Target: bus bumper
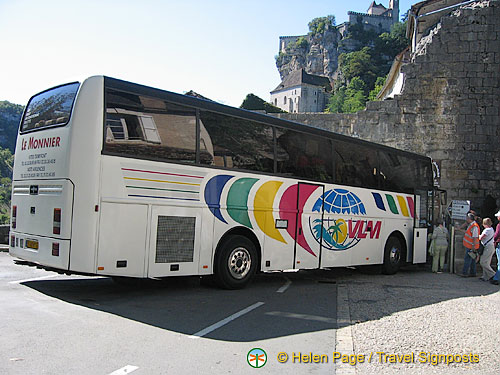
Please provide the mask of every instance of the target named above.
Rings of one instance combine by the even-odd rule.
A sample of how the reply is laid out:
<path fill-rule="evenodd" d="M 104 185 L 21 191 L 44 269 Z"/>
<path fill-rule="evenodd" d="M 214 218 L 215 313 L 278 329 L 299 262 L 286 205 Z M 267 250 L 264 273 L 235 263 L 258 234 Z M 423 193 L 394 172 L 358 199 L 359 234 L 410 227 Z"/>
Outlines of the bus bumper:
<path fill-rule="evenodd" d="M 45 266 L 57 269 L 65 270 L 69 270 L 69 263 L 70 247 L 71 241 L 54 238 L 37 236 L 21 233 L 11 231 L 9 237 L 9 252 L 11 256 L 24 260 Z"/>

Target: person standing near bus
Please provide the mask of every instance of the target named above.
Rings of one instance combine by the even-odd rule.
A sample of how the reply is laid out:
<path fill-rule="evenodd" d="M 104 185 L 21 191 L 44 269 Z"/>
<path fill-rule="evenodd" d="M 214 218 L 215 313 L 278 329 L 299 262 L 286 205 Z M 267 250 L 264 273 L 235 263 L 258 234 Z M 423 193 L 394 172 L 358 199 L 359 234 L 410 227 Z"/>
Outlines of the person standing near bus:
<path fill-rule="evenodd" d="M 482 222 L 484 229 L 479 238 L 484 247 L 483 253 L 480 257 L 480 264 L 483 270 L 483 274 L 481 278 L 482 281 L 488 281 L 495 275 L 495 271 L 490 267 L 491 259 L 495 250 L 493 239 L 494 237 L 494 231 L 492 227 L 492 222 L 490 218 L 485 218 Z"/>
<path fill-rule="evenodd" d="M 468 213 L 466 217 L 466 221 L 468 225 L 464 235 L 463 241 L 463 245 L 465 248 L 464 264 L 462 273 L 462 277 L 476 277 L 476 265 L 477 251 L 479 248 L 479 235 L 480 229 L 478 224 L 476 223 L 474 214 Z"/>
<path fill-rule="evenodd" d="M 496 249 L 497 263 L 497 269 L 496 273 L 490 282 L 495 285 L 499 285 L 500 271 L 500 211 L 498 211 L 495 215 L 498 221 L 494 235 L 493 242 L 494 240 L 494 245 Z"/>
<path fill-rule="evenodd" d="M 434 247 L 432 268 L 432 272 L 437 273 L 441 273 L 444 265 L 445 257 L 446 252 L 448 248 L 448 241 L 449 237 L 448 230 L 444 226 L 442 221 L 440 221 L 434 230 L 432 234 L 432 239 L 434 243 Z"/>

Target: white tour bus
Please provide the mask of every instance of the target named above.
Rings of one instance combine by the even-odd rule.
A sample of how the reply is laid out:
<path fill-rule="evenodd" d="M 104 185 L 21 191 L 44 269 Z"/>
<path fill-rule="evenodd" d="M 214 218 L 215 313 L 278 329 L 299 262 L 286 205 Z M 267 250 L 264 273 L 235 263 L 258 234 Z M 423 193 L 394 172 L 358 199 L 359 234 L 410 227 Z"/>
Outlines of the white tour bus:
<path fill-rule="evenodd" d="M 179 275 L 213 275 L 223 288 L 240 288 L 247 284 L 256 272 L 381 264 L 384 273 L 395 273 L 403 263 L 422 263 L 426 261 L 426 237 L 430 212 L 432 181 L 431 162 L 429 158 L 269 116 L 223 105 L 210 101 L 100 76 L 55 87 L 33 96 L 26 106 L 19 129 L 13 174 L 10 255 L 49 269 L 67 273 L 146 278 L 160 278 Z"/>

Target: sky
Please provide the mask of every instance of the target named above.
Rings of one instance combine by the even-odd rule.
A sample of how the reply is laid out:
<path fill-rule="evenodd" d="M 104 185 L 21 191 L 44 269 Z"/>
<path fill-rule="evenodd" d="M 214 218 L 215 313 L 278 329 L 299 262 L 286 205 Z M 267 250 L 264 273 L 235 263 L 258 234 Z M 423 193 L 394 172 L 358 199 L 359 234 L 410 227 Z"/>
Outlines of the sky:
<path fill-rule="evenodd" d="M 0 0 L 0 99 L 24 105 L 32 95 L 56 85 L 81 79 L 93 75 L 104 75 L 179 93 L 191 90 L 226 105 L 239 106 L 249 92 L 267 100 L 271 97 L 269 92 L 281 82 L 274 58 L 278 53 L 279 35 L 305 35 L 308 31 L 308 24 L 313 18 L 334 14 L 338 24 L 347 21 L 347 11 L 366 12 L 371 0 L 285 0 L 260 0 L 244 1 L 214 0 L 210 1 L 192 0 L 119 0 L 64 0 Z M 405 13 L 416 0 L 400 0 L 400 14 Z M 390 0 L 377 0 L 387 6 Z"/>

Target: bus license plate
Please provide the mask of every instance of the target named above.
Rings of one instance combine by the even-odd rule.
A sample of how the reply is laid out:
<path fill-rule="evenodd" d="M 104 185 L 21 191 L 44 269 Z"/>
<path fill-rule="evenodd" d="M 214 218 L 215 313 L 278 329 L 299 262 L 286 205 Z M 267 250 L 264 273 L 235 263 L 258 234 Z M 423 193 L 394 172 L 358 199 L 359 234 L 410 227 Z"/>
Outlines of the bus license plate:
<path fill-rule="evenodd" d="M 38 250 L 39 248 L 39 242 L 34 240 L 26 240 L 26 247 L 32 249 Z"/>

